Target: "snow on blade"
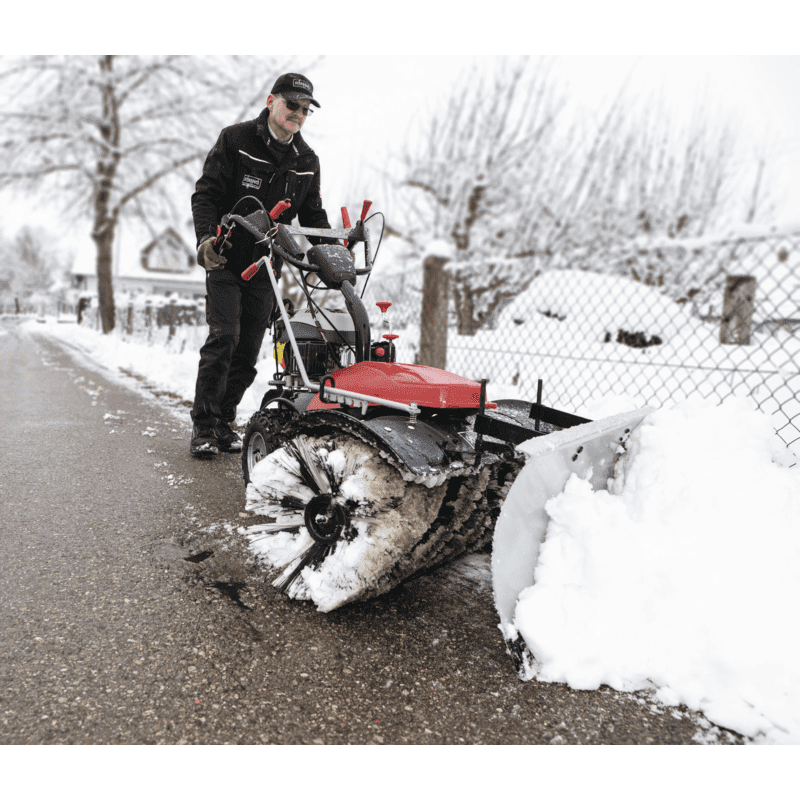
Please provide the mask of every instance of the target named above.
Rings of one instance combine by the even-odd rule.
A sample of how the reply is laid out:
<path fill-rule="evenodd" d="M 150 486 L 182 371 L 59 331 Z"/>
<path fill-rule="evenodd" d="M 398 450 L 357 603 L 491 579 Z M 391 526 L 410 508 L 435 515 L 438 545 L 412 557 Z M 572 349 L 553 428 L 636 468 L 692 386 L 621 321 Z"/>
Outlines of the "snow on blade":
<path fill-rule="evenodd" d="M 625 691 L 657 687 L 659 700 L 702 711 L 711 721 L 767 743 L 800 743 L 800 636 L 796 622 L 800 596 L 800 471 L 787 468 L 786 452 L 776 443 L 769 419 L 744 400 L 732 399 L 719 406 L 690 402 L 651 414 L 634 432 L 610 490 L 593 491 L 587 482 L 572 476 L 562 494 L 550 500 L 546 508 L 550 521 L 531 586 L 520 594 L 514 622 L 535 657 L 536 678 L 543 681 L 562 681 L 577 689 L 595 689 L 603 684 Z"/>

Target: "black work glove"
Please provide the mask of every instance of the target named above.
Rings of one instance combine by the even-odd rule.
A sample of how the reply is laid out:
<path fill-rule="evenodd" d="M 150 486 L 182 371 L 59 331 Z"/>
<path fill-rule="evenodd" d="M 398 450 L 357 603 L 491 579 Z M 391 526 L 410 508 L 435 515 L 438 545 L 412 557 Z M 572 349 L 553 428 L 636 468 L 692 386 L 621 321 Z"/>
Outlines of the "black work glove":
<path fill-rule="evenodd" d="M 211 237 L 202 242 L 198 248 L 197 257 L 197 263 L 208 271 L 223 269 L 225 264 L 227 263 L 227 259 L 222 255 L 215 252 L 213 248 L 215 239 Z"/>

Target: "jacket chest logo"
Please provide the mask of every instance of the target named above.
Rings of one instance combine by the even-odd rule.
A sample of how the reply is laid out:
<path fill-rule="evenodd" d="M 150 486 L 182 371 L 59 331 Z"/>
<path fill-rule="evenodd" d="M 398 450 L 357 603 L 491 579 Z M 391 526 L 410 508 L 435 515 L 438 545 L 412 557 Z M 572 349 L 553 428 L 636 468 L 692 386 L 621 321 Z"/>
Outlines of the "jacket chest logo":
<path fill-rule="evenodd" d="M 260 189 L 262 182 L 262 178 L 255 176 L 246 174 L 243 179 L 242 186 L 252 189 Z"/>

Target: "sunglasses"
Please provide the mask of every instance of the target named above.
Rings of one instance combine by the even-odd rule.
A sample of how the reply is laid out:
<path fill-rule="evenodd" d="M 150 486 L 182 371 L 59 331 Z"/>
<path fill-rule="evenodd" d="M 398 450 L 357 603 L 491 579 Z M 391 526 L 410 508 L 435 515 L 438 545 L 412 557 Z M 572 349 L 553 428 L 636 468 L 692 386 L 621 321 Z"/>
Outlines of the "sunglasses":
<path fill-rule="evenodd" d="M 309 106 L 310 107 L 305 107 L 296 102 L 287 100 L 284 99 L 284 103 L 289 110 L 293 112 L 301 111 L 304 117 L 313 114 L 313 109 Z"/>

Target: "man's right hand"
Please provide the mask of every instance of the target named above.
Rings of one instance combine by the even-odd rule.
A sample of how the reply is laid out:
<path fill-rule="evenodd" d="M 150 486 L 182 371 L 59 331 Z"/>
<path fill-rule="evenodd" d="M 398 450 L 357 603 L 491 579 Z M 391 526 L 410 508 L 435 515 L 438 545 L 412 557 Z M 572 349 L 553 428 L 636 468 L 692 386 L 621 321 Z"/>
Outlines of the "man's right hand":
<path fill-rule="evenodd" d="M 213 248 L 215 239 L 212 237 L 203 241 L 198 248 L 197 257 L 197 263 L 208 271 L 223 269 L 225 264 L 227 263 L 227 259 L 222 255 L 215 252 Z"/>

